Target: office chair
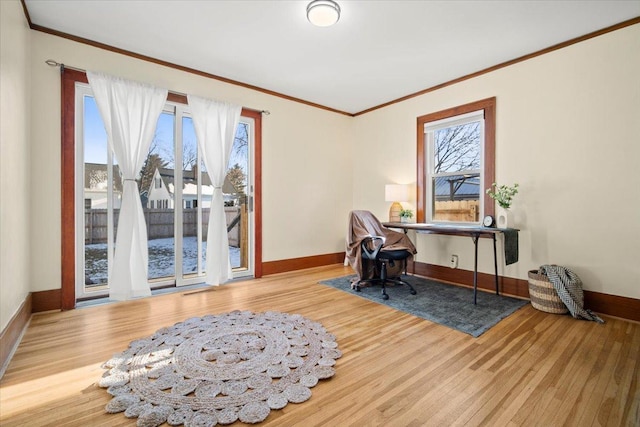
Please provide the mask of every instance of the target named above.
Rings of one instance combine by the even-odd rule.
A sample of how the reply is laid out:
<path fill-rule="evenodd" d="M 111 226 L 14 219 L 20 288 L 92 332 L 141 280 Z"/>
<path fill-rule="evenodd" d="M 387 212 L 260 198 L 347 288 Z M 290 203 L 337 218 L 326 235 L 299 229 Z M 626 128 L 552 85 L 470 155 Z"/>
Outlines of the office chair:
<path fill-rule="evenodd" d="M 368 279 L 364 279 L 354 282 L 354 288 L 357 292 L 361 292 L 361 285 L 375 285 L 380 284 L 382 289 L 382 299 L 387 300 L 390 298 L 386 292 L 385 284 L 406 285 L 410 290 L 410 294 L 415 295 L 417 293 L 411 284 L 398 278 L 388 277 L 387 264 L 391 267 L 395 266 L 395 262 L 399 261 L 405 264 L 407 259 L 412 255 L 409 251 L 404 249 L 390 250 L 383 250 L 384 238 L 377 236 L 366 237 L 361 243 L 362 251 L 362 258 L 373 262 L 379 266 L 379 276 Z"/>
<path fill-rule="evenodd" d="M 385 284 L 406 284 L 415 295 L 413 287 L 406 282 L 395 278 L 400 276 L 405 269 L 407 260 L 417 253 L 414 245 L 406 234 L 384 227 L 380 222 L 371 212 L 362 210 L 353 210 L 349 216 L 349 225 L 346 242 L 346 257 L 349 263 L 357 274 L 351 285 L 352 289 L 359 291 L 361 287 L 377 284 L 382 285 L 383 299 L 389 299 L 385 288 Z"/>

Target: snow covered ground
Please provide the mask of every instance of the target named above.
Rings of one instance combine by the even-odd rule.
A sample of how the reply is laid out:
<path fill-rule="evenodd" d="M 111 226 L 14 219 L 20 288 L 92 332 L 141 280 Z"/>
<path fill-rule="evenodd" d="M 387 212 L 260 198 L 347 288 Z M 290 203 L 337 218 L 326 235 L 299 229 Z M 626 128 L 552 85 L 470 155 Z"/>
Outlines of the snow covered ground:
<path fill-rule="evenodd" d="M 148 244 L 149 252 L 149 270 L 148 275 L 150 279 L 175 276 L 174 238 L 169 238 L 149 240 Z M 107 243 L 85 245 L 85 285 L 107 283 Z M 189 274 L 197 271 L 197 245 L 196 236 L 183 238 L 183 274 Z M 240 266 L 240 248 L 229 246 L 231 267 L 235 268 Z M 207 243 L 203 241 L 202 248 L 202 265 L 204 270 Z"/>

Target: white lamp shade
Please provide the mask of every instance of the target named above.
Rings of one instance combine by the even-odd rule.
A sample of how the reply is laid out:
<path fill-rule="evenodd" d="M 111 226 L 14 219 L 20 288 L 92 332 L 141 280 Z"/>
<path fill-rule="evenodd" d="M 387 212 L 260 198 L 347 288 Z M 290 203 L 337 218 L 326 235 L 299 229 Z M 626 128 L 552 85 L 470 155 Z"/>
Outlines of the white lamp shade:
<path fill-rule="evenodd" d="M 409 191 L 410 187 L 409 185 L 389 184 L 385 186 L 385 201 L 390 202 L 406 202 L 410 200 L 410 196 Z"/>
<path fill-rule="evenodd" d="M 338 4 L 331 0 L 313 0 L 307 7 L 307 17 L 310 22 L 316 26 L 325 27 L 333 25 L 340 19 L 340 8 Z"/>

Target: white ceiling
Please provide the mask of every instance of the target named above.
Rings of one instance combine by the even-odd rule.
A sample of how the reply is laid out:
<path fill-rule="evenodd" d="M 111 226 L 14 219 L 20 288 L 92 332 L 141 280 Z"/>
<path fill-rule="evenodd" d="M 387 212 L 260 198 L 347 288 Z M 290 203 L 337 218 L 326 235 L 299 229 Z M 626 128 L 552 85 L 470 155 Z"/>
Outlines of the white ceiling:
<path fill-rule="evenodd" d="M 305 13 L 308 0 L 201 1 L 181 0 L 144 1 L 136 0 L 24 0 L 33 24 L 265 89 L 349 113 L 356 113 L 583 35 L 640 16 L 640 1 L 557 0 L 527 1 L 515 0 L 475 1 L 357 1 L 337 0 L 342 10 L 340 21 L 335 26 L 323 28 L 313 26 L 306 19 Z M 67 64 L 80 67 L 84 64 Z"/>

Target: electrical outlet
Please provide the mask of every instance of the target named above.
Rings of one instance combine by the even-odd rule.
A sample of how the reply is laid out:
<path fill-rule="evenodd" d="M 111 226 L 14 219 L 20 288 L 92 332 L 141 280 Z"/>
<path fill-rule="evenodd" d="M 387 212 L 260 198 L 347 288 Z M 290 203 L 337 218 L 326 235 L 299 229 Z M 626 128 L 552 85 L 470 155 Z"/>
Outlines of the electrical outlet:
<path fill-rule="evenodd" d="M 452 254 L 450 260 L 450 268 L 455 269 L 458 267 L 458 256 L 454 254 Z"/>

